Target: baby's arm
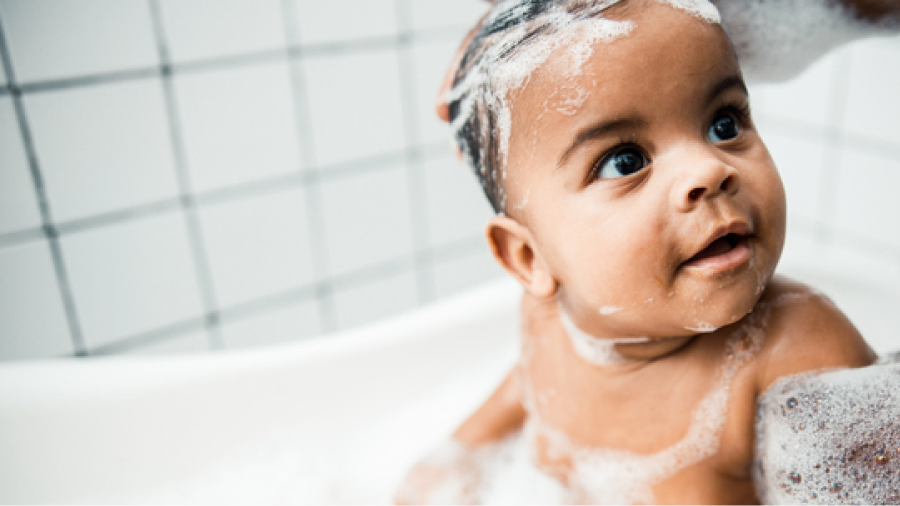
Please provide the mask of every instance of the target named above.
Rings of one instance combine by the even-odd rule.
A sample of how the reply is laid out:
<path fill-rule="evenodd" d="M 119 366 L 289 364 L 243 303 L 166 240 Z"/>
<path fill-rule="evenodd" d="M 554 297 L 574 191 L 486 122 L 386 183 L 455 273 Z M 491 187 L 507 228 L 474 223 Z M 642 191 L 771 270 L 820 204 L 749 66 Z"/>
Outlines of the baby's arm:
<path fill-rule="evenodd" d="M 395 497 L 395 502 L 401 504 L 449 503 L 468 504 L 479 502 L 479 493 L 485 466 L 489 464 L 496 443 L 522 427 L 526 414 L 522 401 L 522 389 L 517 366 L 506 377 L 482 405 L 460 425 L 449 440 L 444 442 L 423 458 L 408 472 Z"/>
<path fill-rule="evenodd" d="M 525 420 L 526 413 L 522 403 L 522 393 L 518 370 L 514 368 L 493 393 L 453 434 L 453 438 L 469 447 L 475 447 L 498 441 L 520 428 Z"/>

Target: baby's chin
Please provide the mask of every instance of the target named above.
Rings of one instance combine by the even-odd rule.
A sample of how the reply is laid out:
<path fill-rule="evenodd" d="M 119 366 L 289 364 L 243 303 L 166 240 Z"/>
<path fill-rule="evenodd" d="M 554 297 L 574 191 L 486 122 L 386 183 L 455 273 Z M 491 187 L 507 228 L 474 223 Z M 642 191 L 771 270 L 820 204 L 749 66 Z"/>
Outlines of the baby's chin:
<path fill-rule="evenodd" d="M 681 327 L 687 334 L 697 334 L 710 333 L 738 322 L 752 312 L 761 295 L 761 290 L 758 294 L 755 287 L 751 292 L 744 295 L 735 295 L 729 294 L 714 298 L 704 303 L 699 303 L 685 311 L 674 326 Z"/>

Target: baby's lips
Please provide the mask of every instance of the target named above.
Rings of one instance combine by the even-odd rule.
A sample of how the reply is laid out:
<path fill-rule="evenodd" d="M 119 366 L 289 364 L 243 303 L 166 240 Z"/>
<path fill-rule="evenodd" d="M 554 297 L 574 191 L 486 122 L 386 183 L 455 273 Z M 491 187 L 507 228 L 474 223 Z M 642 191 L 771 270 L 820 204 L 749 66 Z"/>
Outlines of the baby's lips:
<path fill-rule="evenodd" d="M 721 224 L 714 228 L 713 232 L 708 235 L 706 239 L 698 248 L 694 249 L 694 253 L 683 263 L 688 263 L 699 256 L 718 240 L 724 238 L 730 234 L 734 234 L 743 238 L 752 235 L 753 231 L 751 226 L 746 221 L 733 221 L 723 224 Z"/>

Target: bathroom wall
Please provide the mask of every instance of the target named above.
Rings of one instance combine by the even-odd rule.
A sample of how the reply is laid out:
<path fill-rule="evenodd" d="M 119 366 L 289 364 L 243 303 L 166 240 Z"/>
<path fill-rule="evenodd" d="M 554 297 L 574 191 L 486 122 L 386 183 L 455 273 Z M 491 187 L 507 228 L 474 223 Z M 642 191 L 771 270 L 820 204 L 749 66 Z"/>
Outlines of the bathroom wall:
<path fill-rule="evenodd" d="M 446 128 L 433 116 L 433 98 L 446 65 L 461 37 L 485 9 L 481 0 L 0 0 L 0 360 L 141 353 L 171 353 L 240 348 L 310 338 L 365 324 L 469 288 L 502 274 L 489 257 L 481 233 L 490 211 L 469 171 L 455 159 Z M 753 87 L 754 114 L 784 177 L 790 200 L 789 241 L 785 261 L 802 262 L 807 255 L 832 255 L 879 269 L 900 270 L 900 131 L 900 37 L 861 41 L 823 59 L 792 83 Z"/>

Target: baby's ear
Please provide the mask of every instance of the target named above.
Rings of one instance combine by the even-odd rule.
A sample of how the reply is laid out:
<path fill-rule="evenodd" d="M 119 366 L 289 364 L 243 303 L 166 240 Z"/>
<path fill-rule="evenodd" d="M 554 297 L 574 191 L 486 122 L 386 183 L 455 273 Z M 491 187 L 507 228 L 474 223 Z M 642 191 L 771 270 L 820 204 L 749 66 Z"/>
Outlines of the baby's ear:
<path fill-rule="evenodd" d="M 519 281 L 523 288 L 535 297 L 542 298 L 548 298 L 554 296 L 558 287 L 557 281 L 551 274 L 545 263 L 533 246 L 533 239 L 529 230 L 511 218 L 501 215 L 497 215 L 490 220 L 486 228 L 486 233 L 493 255 L 503 268 Z"/>

